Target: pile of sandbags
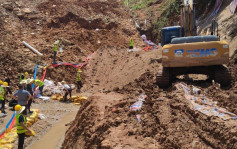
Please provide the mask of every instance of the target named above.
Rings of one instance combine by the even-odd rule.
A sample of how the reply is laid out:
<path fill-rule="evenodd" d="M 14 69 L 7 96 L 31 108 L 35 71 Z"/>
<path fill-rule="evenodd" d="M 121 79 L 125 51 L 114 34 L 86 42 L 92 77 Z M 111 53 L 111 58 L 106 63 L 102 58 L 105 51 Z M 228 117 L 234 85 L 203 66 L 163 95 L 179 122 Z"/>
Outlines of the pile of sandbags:
<path fill-rule="evenodd" d="M 73 95 L 72 100 L 75 105 L 80 105 L 85 102 L 88 98 L 88 97 L 83 96 L 79 95 L 81 96 L 74 96 Z"/>
<path fill-rule="evenodd" d="M 67 99 L 72 102 L 76 105 L 80 105 L 88 99 L 89 98 L 84 96 L 78 95 L 80 96 L 72 96 L 72 98 Z M 54 95 L 50 98 L 53 100 L 63 101 L 64 100 L 64 96 L 61 96 L 58 94 Z"/>
<path fill-rule="evenodd" d="M 25 119 L 27 119 L 27 127 L 31 127 L 38 119 L 38 115 L 39 111 L 38 109 L 32 109 L 33 112 L 32 115 L 31 115 Z"/>

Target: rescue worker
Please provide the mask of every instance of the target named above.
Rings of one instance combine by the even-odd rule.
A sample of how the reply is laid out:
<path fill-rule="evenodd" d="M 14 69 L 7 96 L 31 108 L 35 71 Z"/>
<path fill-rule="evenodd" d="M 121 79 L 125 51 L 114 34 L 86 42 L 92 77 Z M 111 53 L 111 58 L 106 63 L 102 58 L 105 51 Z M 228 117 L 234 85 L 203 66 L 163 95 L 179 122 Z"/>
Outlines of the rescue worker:
<path fill-rule="evenodd" d="M 15 106 L 16 116 L 16 124 L 17 128 L 18 140 L 18 149 L 23 149 L 24 144 L 25 134 L 27 131 L 30 135 L 32 132 L 27 128 L 26 123 L 26 117 L 21 114 L 25 109 L 25 107 L 18 104 L 18 105 Z"/>
<path fill-rule="evenodd" d="M 8 95 L 8 92 L 11 96 L 12 92 L 10 87 L 7 87 L 6 90 L 6 95 Z M 11 82 L 9 77 L 7 77 L 4 82 L 7 82 L 8 84 L 8 86 L 10 86 L 10 82 Z"/>
<path fill-rule="evenodd" d="M 23 89 L 27 90 L 26 89 L 26 85 L 27 81 L 24 79 L 19 83 L 23 85 Z"/>
<path fill-rule="evenodd" d="M 29 113 L 33 113 L 34 112 L 30 110 L 31 105 L 33 100 L 33 91 L 32 86 L 35 81 L 32 79 L 27 79 L 27 85 L 26 90 L 31 94 L 31 98 L 28 100 L 28 104 L 27 108 L 29 111 Z"/>
<path fill-rule="evenodd" d="M 72 88 L 68 85 L 67 85 L 65 81 L 62 81 L 62 84 L 64 88 L 65 92 L 64 98 L 64 102 L 68 101 L 67 100 L 67 96 L 69 93 L 71 99 L 72 95 L 71 92 L 72 94 Z"/>
<path fill-rule="evenodd" d="M 78 69 L 77 74 L 77 79 L 76 77 L 78 92 L 79 90 L 79 93 L 82 86 L 81 77 L 80 73 L 83 71 L 80 69 Z"/>
<path fill-rule="evenodd" d="M 27 107 L 29 99 L 31 98 L 31 95 L 28 91 L 24 90 L 24 88 L 22 84 L 20 84 L 18 85 L 19 89 L 19 90 L 14 93 L 12 97 L 13 99 L 17 100 L 17 101 L 19 105 Z M 24 115 L 27 115 L 27 110 L 26 108 L 23 112 Z"/>
<path fill-rule="evenodd" d="M 130 37 L 129 42 L 129 49 L 133 49 L 134 42 L 132 37 Z"/>
<path fill-rule="evenodd" d="M 20 76 L 20 82 L 25 79 L 25 77 L 22 73 Z"/>
<path fill-rule="evenodd" d="M 58 49 L 59 40 L 55 41 L 55 42 L 53 46 L 53 50 L 52 48 L 54 54 L 53 57 L 53 64 L 56 64 L 56 57 Z"/>
<path fill-rule="evenodd" d="M 29 76 L 28 72 L 25 72 L 25 79 L 24 77 L 25 80 L 29 78 Z"/>
<path fill-rule="evenodd" d="M 44 82 L 38 79 L 34 79 L 36 80 L 34 81 L 37 88 L 38 85 L 40 92 L 40 93 L 43 97 L 43 94 Z"/>
<path fill-rule="evenodd" d="M 5 114 L 7 114 L 5 111 L 5 105 L 6 99 L 5 92 L 6 94 L 5 89 L 7 86 L 8 88 L 8 83 L 6 82 L 1 83 L 2 85 L 0 87 L 0 98 L 2 106 L 1 107 L 1 112 Z"/>

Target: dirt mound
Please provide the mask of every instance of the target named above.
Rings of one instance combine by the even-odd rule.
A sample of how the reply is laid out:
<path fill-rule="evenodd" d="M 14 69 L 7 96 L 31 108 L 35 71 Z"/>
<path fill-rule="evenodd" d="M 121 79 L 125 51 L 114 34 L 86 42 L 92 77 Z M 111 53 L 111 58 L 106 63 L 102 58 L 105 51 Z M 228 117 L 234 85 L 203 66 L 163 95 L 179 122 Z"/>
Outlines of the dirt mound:
<path fill-rule="evenodd" d="M 147 72 L 134 82 L 129 84 L 119 91 L 121 94 L 114 93 L 104 94 L 101 93 L 93 95 L 82 107 L 78 113 L 75 120 L 66 134 L 66 138 L 63 145 L 63 148 L 114 148 L 118 147 L 123 148 L 142 148 L 146 147 L 151 148 L 237 148 L 236 135 L 237 128 L 234 120 L 224 121 L 216 117 L 208 117 L 201 113 L 195 111 L 188 101 L 184 97 L 184 93 L 174 89 L 166 91 L 160 90 L 153 84 L 154 80 L 151 78 L 155 78 L 152 73 Z M 140 90 L 148 96 L 139 112 L 132 112 L 128 109 L 133 103 L 137 101 L 137 94 Z M 141 115 L 141 122 L 139 123 L 136 117 L 137 113 Z M 213 91 L 213 88 L 209 88 L 208 91 Z M 211 98 L 214 94 L 210 94 Z"/>

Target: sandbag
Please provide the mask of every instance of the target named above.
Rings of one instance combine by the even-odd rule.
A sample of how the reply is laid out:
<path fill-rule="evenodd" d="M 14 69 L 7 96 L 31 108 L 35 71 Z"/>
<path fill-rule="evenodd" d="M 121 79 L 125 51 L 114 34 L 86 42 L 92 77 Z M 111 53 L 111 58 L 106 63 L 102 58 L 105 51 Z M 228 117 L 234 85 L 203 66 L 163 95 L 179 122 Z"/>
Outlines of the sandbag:
<path fill-rule="evenodd" d="M 25 134 L 28 136 L 35 136 L 35 132 L 32 130 L 31 129 L 31 133 L 26 132 Z"/>
<path fill-rule="evenodd" d="M 11 137 L 4 137 L 4 138 L 0 140 L 0 144 L 5 144 L 14 143 L 15 141 L 15 139 Z"/>
<path fill-rule="evenodd" d="M 18 136 L 16 132 L 8 132 L 10 133 L 6 133 L 4 137 L 7 138 L 15 138 L 15 140 Z"/>
<path fill-rule="evenodd" d="M 31 127 L 32 125 L 32 123 L 28 121 L 27 122 L 27 127 Z"/>
<path fill-rule="evenodd" d="M 38 113 L 39 113 L 39 109 L 31 109 L 31 111 Z"/>
<path fill-rule="evenodd" d="M 0 145 L 0 149 L 13 149 L 14 145 L 12 144 L 3 144 L 5 145 Z"/>
<path fill-rule="evenodd" d="M 80 105 L 80 103 L 73 103 L 76 105 Z"/>
<path fill-rule="evenodd" d="M 27 116 L 26 120 L 27 118 L 27 122 L 34 123 L 36 121 L 34 119 L 29 117 L 29 119 Z"/>

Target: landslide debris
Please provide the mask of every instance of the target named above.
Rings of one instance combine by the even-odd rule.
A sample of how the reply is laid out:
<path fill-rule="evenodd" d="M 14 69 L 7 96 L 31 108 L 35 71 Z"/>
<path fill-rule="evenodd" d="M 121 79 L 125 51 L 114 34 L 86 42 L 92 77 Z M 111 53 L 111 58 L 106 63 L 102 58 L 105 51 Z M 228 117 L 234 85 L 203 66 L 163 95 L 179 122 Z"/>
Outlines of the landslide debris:
<path fill-rule="evenodd" d="M 237 128 L 234 120 L 224 121 L 216 117 L 209 117 L 199 112 L 195 111 L 188 101 L 184 98 L 184 93 L 172 88 L 166 91 L 157 88 L 154 84 L 154 73 L 146 72 L 137 80 L 127 85 L 121 90 L 117 91 L 121 94 L 112 92 L 107 94 L 99 93 L 92 96 L 81 108 L 78 113 L 76 118 L 67 133 L 62 148 L 142 148 L 146 147 L 151 148 L 231 148 L 237 148 L 236 135 Z M 129 111 L 129 107 L 137 100 L 137 93 L 142 91 L 148 96 L 139 112 L 135 112 Z M 208 96 L 215 100 L 218 95 L 215 95 L 216 91 L 212 94 L 208 94 Z M 214 85 L 207 88 L 207 93 L 213 92 Z M 140 113 L 142 121 L 139 123 L 135 115 Z M 221 92 L 224 93 L 224 91 L 220 90 Z"/>
<path fill-rule="evenodd" d="M 12 82 L 18 82 L 18 76 L 26 71 L 33 75 L 34 67 L 38 64 L 42 65 L 52 63 L 52 45 L 56 40 L 60 40 L 60 47 L 63 48 L 63 52 L 57 54 L 57 61 L 76 63 L 82 63 L 89 54 L 106 45 L 127 48 L 128 46 L 129 36 L 133 36 L 137 47 L 143 44 L 139 34 L 134 26 L 134 23 L 123 9 L 120 1 L 99 1 L 93 0 L 89 1 L 85 0 L 78 1 L 70 0 L 42 0 L 32 1 L 24 0 L 14 1 L 2 0 L 0 3 L 0 31 L 1 35 L 0 42 L 0 47 L 1 61 L 0 65 L 3 71 L 0 75 L 1 79 L 7 76 L 12 76 Z M 66 82 L 73 83 L 75 80 L 76 72 L 74 68 L 70 67 L 69 71 L 64 71 L 64 67 L 62 67 L 57 69 L 48 71 L 47 74 L 51 79 L 56 78 L 55 81 L 62 81 L 61 79 L 66 76 Z M 25 41 L 45 55 L 41 58 L 23 45 L 21 41 Z M 41 78 L 42 72 L 44 70 L 39 70 L 39 78 Z"/>

